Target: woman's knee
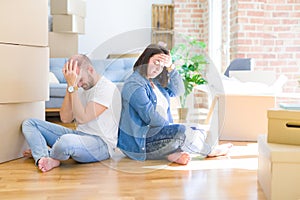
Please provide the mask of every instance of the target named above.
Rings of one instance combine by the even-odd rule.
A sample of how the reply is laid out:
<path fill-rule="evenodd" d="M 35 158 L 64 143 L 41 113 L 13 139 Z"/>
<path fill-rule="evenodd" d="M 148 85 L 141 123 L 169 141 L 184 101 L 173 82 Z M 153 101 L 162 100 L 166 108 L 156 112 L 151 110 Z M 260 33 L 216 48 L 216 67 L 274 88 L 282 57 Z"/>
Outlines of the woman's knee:
<path fill-rule="evenodd" d="M 178 132 L 175 137 L 174 139 L 181 143 L 185 143 L 184 142 L 186 138 L 186 136 L 183 131 L 183 134 L 182 132 Z"/>
<path fill-rule="evenodd" d="M 162 133 L 166 135 L 168 137 L 172 137 L 169 139 L 173 139 L 173 141 L 181 143 L 184 142 L 184 141 L 186 137 L 185 133 L 186 127 L 183 125 L 179 124 L 176 124 L 169 126 L 164 129 Z"/>
<path fill-rule="evenodd" d="M 177 133 L 175 137 L 175 139 L 180 140 L 178 141 L 183 141 L 184 142 L 186 138 L 186 133 L 185 135 L 186 127 L 183 125 L 179 125 L 178 128 Z"/>

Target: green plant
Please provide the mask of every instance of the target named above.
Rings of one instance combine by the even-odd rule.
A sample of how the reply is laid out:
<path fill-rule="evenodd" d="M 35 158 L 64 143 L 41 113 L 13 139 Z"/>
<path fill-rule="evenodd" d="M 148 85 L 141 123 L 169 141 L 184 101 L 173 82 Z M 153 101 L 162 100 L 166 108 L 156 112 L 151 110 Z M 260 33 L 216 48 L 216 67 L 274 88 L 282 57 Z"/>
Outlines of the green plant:
<path fill-rule="evenodd" d="M 180 104 L 182 108 L 186 108 L 186 100 L 187 96 L 191 93 L 196 85 L 206 84 L 206 81 L 202 75 L 205 67 L 208 62 L 206 57 L 204 53 L 202 53 L 204 48 L 207 47 L 205 43 L 197 40 L 190 36 L 183 36 L 185 40 L 185 43 L 180 43 L 176 45 L 172 48 L 170 52 L 172 56 L 173 63 L 175 64 L 176 68 L 183 79 L 185 89 L 185 93 L 180 97 Z"/>

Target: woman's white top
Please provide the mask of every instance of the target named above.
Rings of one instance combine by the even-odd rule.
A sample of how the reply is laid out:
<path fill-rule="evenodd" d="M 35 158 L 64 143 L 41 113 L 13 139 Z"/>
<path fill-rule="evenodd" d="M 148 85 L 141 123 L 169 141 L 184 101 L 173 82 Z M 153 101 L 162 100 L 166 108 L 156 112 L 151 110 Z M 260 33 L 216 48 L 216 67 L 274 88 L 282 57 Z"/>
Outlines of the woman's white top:
<path fill-rule="evenodd" d="M 154 85 L 154 88 L 153 89 L 155 94 L 157 98 L 157 103 L 156 110 L 163 118 L 168 119 L 167 113 L 168 103 L 167 99 L 165 97 L 158 88 Z"/>

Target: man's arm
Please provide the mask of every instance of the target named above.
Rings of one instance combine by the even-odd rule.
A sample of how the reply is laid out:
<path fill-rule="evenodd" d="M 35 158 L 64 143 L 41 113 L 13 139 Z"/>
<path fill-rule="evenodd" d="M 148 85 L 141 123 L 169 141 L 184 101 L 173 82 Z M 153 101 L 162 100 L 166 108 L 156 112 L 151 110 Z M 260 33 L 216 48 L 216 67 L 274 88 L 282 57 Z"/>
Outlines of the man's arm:
<path fill-rule="evenodd" d="M 60 109 L 60 117 L 62 122 L 65 123 L 71 123 L 74 119 L 73 112 L 72 108 L 71 95 L 67 90 L 66 93 L 66 94 L 63 101 L 62 105 Z"/>
<path fill-rule="evenodd" d="M 71 96 L 71 101 L 73 113 L 73 115 L 77 122 L 80 124 L 86 123 L 96 118 L 101 114 L 108 108 L 105 106 L 91 101 L 87 103 L 88 104 L 84 107 L 82 104 L 78 95 L 78 91 L 71 93 L 70 98 Z"/>
<path fill-rule="evenodd" d="M 69 123 L 73 121 L 74 119 L 73 111 L 72 106 L 72 102 L 71 95 L 72 94 L 67 91 L 63 101 L 62 105 L 60 109 L 60 117 L 62 122 L 65 123 Z M 69 86 L 73 86 L 77 85 L 77 72 L 76 74 L 77 66 L 77 62 L 78 61 L 74 62 L 71 60 L 67 62 L 66 62 L 62 70 L 62 72 L 66 80 L 67 84 L 67 89 Z"/>
<path fill-rule="evenodd" d="M 78 123 L 85 123 L 90 121 L 96 118 L 97 117 L 107 109 L 108 108 L 100 104 L 93 102 L 88 102 L 85 108 L 79 98 L 77 89 L 75 89 L 75 90 L 71 92 L 67 91 L 60 111 L 61 121 L 65 123 L 67 123 L 72 122 L 75 118 Z M 70 60 L 70 61 L 65 64 L 63 69 L 63 73 L 67 83 L 68 87 L 70 86 L 77 87 L 78 82 L 80 79 L 80 75 L 78 75 L 78 70 L 77 61 Z"/>
<path fill-rule="evenodd" d="M 65 97 L 60 111 L 61 121 L 65 123 L 69 123 L 76 119 L 76 120 L 79 124 L 86 123 L 96 118 L 101 114 L 108 108 L 100 104 L 93 102 L 88 102 L 85 108 L 84 106 L 83 106 L 78 95 L 78 94 L 77 90 L 71 93 L 67 92 Z"/>

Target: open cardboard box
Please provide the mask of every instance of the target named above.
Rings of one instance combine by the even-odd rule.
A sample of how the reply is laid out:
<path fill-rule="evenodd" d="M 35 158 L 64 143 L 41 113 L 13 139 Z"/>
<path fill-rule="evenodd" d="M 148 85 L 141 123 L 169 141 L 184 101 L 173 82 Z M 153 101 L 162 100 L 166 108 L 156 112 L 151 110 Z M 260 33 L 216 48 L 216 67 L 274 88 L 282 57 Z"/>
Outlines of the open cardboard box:
<path fill-rule="evenodd" d="M 228 78 L 222 82 L 225 92 L 221 93 L 217 93 L 210 99 L 216 99 L 216 104 L 211 103 L 211 106 L 216 106 L 217 114 L 211 117 L 214 119 L 212 126 L 218 127 L 219 140 L 246 141 L 257 141 L 258 135 L 267 133 L 268 129 L 268 125 L 267 110 L 275 107 L 275 93 L 280 90 L 285 79 L 279 80 L 280 84 L 276 79 L 275 73 L 271 72 L 245 71 L 235 71 L 230 75 L 235 78 Z M 201 87 L 197 89 L 201 89 Z"/>
<path fill-rule="evenodd" d="M 245 141 L 256 141 L 259 134 L 266 134 L 268 130 L 268 125 L 267 110 L 275 106 L 275 96 L 259 95 L 245 95 L 229 94 L 225 94 L 220 96 L 218 101 L 219 105 L 219 139 L 222 140 Z"/>

